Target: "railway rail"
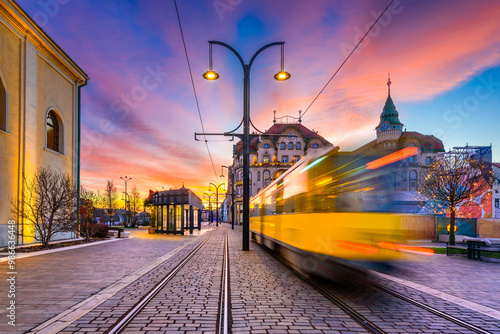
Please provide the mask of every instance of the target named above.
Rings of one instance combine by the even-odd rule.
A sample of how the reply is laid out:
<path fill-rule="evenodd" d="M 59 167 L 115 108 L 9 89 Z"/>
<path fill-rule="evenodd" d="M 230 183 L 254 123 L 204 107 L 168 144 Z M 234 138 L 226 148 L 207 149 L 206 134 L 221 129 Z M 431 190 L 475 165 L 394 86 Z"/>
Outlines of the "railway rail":
<path fill-rule="evenodd" d="M 144 295 L 138 302 L 123 314 L 105 333 L 112 334 L 122 333 L 132 322 L 148 305 L 168 284 L 193 258 L 213 237 L 218 230 L 216 229 L 207 237 L 192 251 L 157 284 L 147 292 Z M 217 326 L 215 330 L 217 334 L 224 334 L 230 332 L 229 323 L 229 317 L 230 313 L 229 306 L 229 267 L 228 234 L 225 228 L 224 235 L 224 247 L 223 264 L 221 282 L 221 288 L 218 313 L 217 318 Z"/>
<path fill-rule="evenodd" d="M 371 285 L 381 291 L 428 312 L 440 318 L 448 321 L 461 327 L 465 331 L 460 331 L 460 333 L 469 331 L 471 333 L 488 334 L 492 334 L 492 333 L 466 321 L 462 320 L 457 317 L 409 297 L 402 294 L 394 290 L 372 282 Z M 326 287 L 310 278 L 304 277 L 301 273 L 297 273 L 308 283 L 314 287 L 326 297 L 338 306 L 369 331 L 373 333 L 380 334 L 389 333 L 378 326 L 371 321 L 369 317 L 365 317 L 362 313 L 357 311 L 355 307 L 349 306 L 349 303 L 337 296 L 331 287 Z M 385 322 L 390 323 L 390 320 L 381 318 Z"/>
<path fill-rule="evenodd" d="M 278 259 L 286 266 L 294 272 L 308 284 L 314 288 L 342 310 L 371 333 L 380 334 L 389 333 L 369 319 L 370 318 L 357 311 L 355 306 L 351 306 L 351 303 L 344 300 L 336 294 L 333 287 L 325 285 L 320 279 L 316 279 L 308 274 L 299 270 L 286 260 L 278 255 Z M 394 290 L 374 282 L 370 282 L 371 286 L 389 295 L 419 308 L 436 316 L 459 326 L 466 332 L 484 334 L 492 334 L 494 333 L 463 320 L 446 312 L 404 295 Z M 268 251 L 274 256 L 277 256 L 264 246 L 263 248 Z M 380 319 L 385 322 L 387 319 Z M 391 330 L 391 333 L 395 332 Z"/>

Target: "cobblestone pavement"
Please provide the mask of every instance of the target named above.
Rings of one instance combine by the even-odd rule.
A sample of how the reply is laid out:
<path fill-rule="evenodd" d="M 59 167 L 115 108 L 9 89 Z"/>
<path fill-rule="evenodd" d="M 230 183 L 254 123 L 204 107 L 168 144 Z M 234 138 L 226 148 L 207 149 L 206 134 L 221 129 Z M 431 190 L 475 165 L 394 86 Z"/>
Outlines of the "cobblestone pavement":
<path fill-rule="evenodd" d="M 500 310 L 500 286 L 499 282 L 500 272 L 500 263 L 489 260 L 471 260 L 464 256 L 458 255 L 450 256 L 435 254 L 434 256 L 420 258 L 416 261 L 397 264 L 391 275 L 409 280 L 470 301 L 489 307 L 493 309 Z"/>
<path fill-rule="evenodd" d="M 146 230 L 132 231 L 133 238 L 110 243 L 69 250 L 16 260 L 17 277 L 16 286 L 16 328 L 8 326 L 6 321 L 7 289 L 7 283 L 5 279 L 0 280 L 0 333 L 23 333 L 77 304 L 124 277 L 180 246 L 189 243 L 195 247 L 196 241 L 204 237 L 189 236 L 149 235 Z M 7 262 L 0 263 L 0 270 L 3 278 L 7 272 Z M 191 247 L 190 244 L 185 250 Z"/>
<path fill-rule="evenodd" d="M 242 253 L 241 229 L 230 232 L 230 278 L 232 325 L 233 333 L 367 333 L 365 329 L 313 288 L 300 279 L 292 272 L 260 247 L 254 243 L 250 243 L 250 251 Z"/>
<path fill-rule="evenodd" d="M 177 333 L 196 332 L 215 333 L 221 288 L 221 281 L 225 234 L 225 228 L 219 228 L 217 232 L 179 272 L 148 304 L 134 319 L 123 333 Z"/>

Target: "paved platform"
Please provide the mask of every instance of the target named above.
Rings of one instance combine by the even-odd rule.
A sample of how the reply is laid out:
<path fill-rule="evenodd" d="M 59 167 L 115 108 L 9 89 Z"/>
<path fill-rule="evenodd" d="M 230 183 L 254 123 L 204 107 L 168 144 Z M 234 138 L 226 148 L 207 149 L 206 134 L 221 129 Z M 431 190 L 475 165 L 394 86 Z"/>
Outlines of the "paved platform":
<path fill-rule="evenodd" d="M 0 263 L 3 278 L 0 282 L 0 333 L 22 333 L 35 329 L 63 333 L 82 333 L 101 332 L 118 318 L 123 310 L 134 304 L 146 290 L 166 273 L 204 238 L 203 234 L 194 236 L 150 235 L 145 230 L 133 231 L 131 239 L 25 258 L 16 260 L 16 327 L 8 327 L 6 314 L 8 284 L 5 278 L 8 271 L 7 262 Z M 320 294 L 297 277 L 258 245 L 251 243 L 249 252 L 242 252 L 241 225 L 232 231 L 229 224 L 223 224 L 209 245 L 168 289 L 169 293 L 159 296 L 148 310 L 133 323 L 133 333 L 159 333 L 214 332 L 214 305 L 218 292 L 217 276 L 222 258 L 222 233 L 228 228 L 230 249 L 230 280 L 233 333 L 365 333 L 364 329 Z M 414 258 L 414 262 L 397 264 L 389 276 L 372 275 L 385 284 L 403 291 L 408 295 L 417 295 L 437 306 L 460 312 L 465 312 L 495 333 L 500 322 L 500 286 L 497 282 L 500 275 L 500 263 L 470 260 L 461 256 L 435 255 L 431 257 Z M 215 229 L 213 225 L 203 225 L 203 232 Z M 430 328 L 427 332 L 440 332 L 439 328 Z"/>

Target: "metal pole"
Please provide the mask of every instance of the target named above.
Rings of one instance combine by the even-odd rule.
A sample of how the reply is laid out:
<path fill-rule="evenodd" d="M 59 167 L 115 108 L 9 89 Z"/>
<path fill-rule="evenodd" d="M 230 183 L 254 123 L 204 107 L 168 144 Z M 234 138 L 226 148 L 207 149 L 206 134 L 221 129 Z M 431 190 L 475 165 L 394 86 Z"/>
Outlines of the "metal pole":
<path fill-rule="evenodd" d="M 284 42 L 278 42 L 270 43 L 262 47 L 256 52 L 254 54 L 248 64 L 246 64 L 240 54 L 232 47 L 225 43 L 217 41 L 209 41 L 210 45 L 215 44 L 223 46 L 233 52 L 238 58 L 243 68 L 244 76 L 244 96 L 243 135 L 243 167 L 244 171 L 243 180 L 243 250 L 249 250 L 249 206 L 250 188 L 249 173 L 250 133 L 249 135 L 250 127 L 250 70 L 254 60 L 261 52 L 270 47 L 280 45 L 284 45 Z"/>
<path fill-rule="evenodd" d="M 218 203 L 218 187 L 216 187 L 216 227 L 218 227 L 219 221 Z"/>
<path fill-rule="evenodd" d="M 243 177 L 243 245 L 242 249 L 245 251 L 249 250 L 249 175 L 249 148 L 250 144 L 249 127 L 249 114 L 250 108 L 249 104 L 250 74 L 250 65 L 244 65 L 244 105 L 243 128 L 243 171 L 244 169 Z"/>
<path fill-rule="evenodd" d="M 234 223 L 235 219 L 234 214 L 235 216 L 234 207 L 234 171 L 231 171 L 232 184 L 231 185 L 231 218 L 232 228 L 234 231 Z"/>

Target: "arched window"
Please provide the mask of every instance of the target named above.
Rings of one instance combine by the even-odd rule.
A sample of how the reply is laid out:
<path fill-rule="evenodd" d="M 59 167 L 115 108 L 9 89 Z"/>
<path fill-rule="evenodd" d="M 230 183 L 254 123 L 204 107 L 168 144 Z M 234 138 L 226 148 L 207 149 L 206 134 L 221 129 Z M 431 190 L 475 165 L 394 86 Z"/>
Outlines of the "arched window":
<path fill-rule="evenodd" d="M 267 144 L 263 144 L 263 148 L 265 149 L 269 149 L 270 147 L 270 145 L 266 143 Z"/>
<path fill-rule="evenodd" d="M 286 145 L 283 141 L 280 145 L 280 149 L 284 150 L 285 148 L 286 150 Z"/>
<path fill-rule="evenodd" d="M 259 170 L 257 173 L 257 181 L 261 181 L 261 173 Z"/>
<path fill-rule="evenodd" d="M 288 144 L 288 149 L 291 150 L 294 148 L 294 144 L 291 142 L 289 143 Z"/>
<path fill-rule="evenodd" d="M 47 148 L 57 152 L 61 152 L 62 145 L 60 140 L 61 136 L 62 125 L 58 117 L 52 109 L 47 115 L 46 126 L 46 136 Z"/>
<path fill-rule="evenodd" d="M 270 178 L 270 171 L 266 170 L 263 172 L 263 175 L 264 181 L 268 181 Z"/>
<path fill-rule="evenodd" d="M 299 150 L 301 149 L 301 144 L 302 143 L 298 142 L 296 144 L 296 149 Z"/>
<path fill-rule="evenodd" d="M 0 72 L 0 130 L 3 131 L 8 132 L 8 111 L 9 113 L 8 106 L 8 93 L 6 88 L 6 84 L 4 82 L 3 77 Z"/>
<path fill-rule="evenodd" d="M 415 170 L 411 170 L 413 171 L 410 171 L 409 175 L 410 189 L 416 189 L 417 185 L 417 172 Z"/>
<path fill-rule="evenodd" d="M 312 148 L 319 148 L 319 144 L 315 143 L 313 145 L 312 143 Z"/>
<path fill-rule="evenodd" d="M 406 171 L 403 171 L 402 175 L 402 179 L 403 181 L 407 181 L 407 175 Z"/>

